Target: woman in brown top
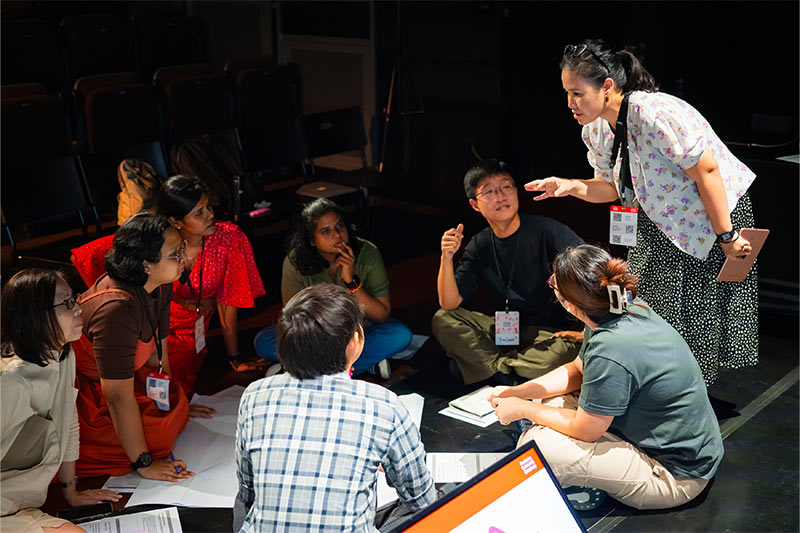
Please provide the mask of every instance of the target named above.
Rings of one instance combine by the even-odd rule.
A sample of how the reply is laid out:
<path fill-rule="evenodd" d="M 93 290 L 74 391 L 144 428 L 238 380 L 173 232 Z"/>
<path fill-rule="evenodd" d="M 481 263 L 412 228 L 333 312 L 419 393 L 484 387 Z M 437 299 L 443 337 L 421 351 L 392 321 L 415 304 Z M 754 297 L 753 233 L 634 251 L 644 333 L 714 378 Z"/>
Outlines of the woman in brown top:
<path fill-rule="evenodd" d="M 210 416 L 213 410 L 199 406 L 190 407 L 182 389 L 171 382 L 168 388 L 168 410 L 163 410 L 149 397 L 145 382 L 148 375 L 159 373 L 159 366 L 167 376 L 170 372 L 167 341 L 172 283 L 183 273 L 185 243 L 166 219 L 147 213 L 140 213 L 128 219 L 118 230 L 105 260 L 107 273 L 99 278 L 80 299 L 84 323 L 81 339 L 75 343 L 79 389 L 77 405 L 81 432 L 81 444 L 77 470 L 79 475 L 123 475 L 135 469 L 144 478 L 176 481 L 193 475 L 182 460 L 170 460 L 168 456 L 189 415 Z"/>

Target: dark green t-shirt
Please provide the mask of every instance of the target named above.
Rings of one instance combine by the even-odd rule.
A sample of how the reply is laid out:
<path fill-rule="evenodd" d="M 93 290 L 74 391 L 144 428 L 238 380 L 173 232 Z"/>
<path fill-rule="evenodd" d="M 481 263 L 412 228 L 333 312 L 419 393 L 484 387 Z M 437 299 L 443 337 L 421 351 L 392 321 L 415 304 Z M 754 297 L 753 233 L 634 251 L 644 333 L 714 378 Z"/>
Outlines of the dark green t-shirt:
<path fill-rule="evenodd" d="M 686 478 L 712 478 L 724 454 L 719 425 L 710 403 L 699 366 L 685 341 L 678 333 L 639 298 L 633 302 L 644 307 L 631 305 L 628 312 L 591 330 L 587 328 L 584 342 L 579 355 L 583 363 L 583 379 L 579 400 L 579 406 L 589 413 L 614 417 L 609 431 L 634 444 L 649 456 L 657 460 L 675 476 Z"/>
<path fill-rule="evenodd" d="M 363 288 L 371 297 L 389 297 L 389 279 L 380 252 L 374 244 L 367 240 L 356 237 L 359 241 L 360 249 L 355 262 L 355 273 L 361 279 Z M 283 304 L 287 303 L 289 299 L 304 288 L 321 283 L 331 283 L 344 287 L 344 282 L 341 278 L 340 272 L 337 272 L 336 279 L 332 279 L 327 269 L 323 269 L 319 272 L 311 276 L 303 275 L 291 261 L 291 253 L 284 258 L 281 288 Z"/>

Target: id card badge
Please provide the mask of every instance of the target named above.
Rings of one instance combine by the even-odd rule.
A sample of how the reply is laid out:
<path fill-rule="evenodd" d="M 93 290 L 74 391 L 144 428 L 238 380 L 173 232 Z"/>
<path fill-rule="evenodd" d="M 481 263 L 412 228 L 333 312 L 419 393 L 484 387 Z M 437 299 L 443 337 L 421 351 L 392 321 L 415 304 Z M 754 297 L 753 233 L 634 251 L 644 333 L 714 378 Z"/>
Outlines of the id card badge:
<path fill-rule="evenodd" d="M 199 315 L 197 320 L 195 324 L 195 340 L 196 352 L 200 353 L 206 345 L 205 335 L 204 328 L 204 319 L 203 315 Z"/>
<path fill-rule="evenodd" d="M 638 207 L 631 207 L 611 206 L 610 211 L 610 226 L 609 239 L 611 244 L 626 246 L 635 246 L 636 242 L 638 211 Z"/>
<path fill-rule="evenodd" d="M 501 346 L 518 345 L 520 341 L 519 325 L 520 323 L 520 316 L 518 311 L 496 311 L 495 316 L 495 341 L 496 345 Z"/>
<path fill-rule="evenodd" d="M 169 376 L 166 374 L 158 374 L 154 372 L 150 372 L 146 380 L 146 390 L 148 398 L 152 399 L 160 410 L 166 411 L 170 411 L 169 398 Z"/>

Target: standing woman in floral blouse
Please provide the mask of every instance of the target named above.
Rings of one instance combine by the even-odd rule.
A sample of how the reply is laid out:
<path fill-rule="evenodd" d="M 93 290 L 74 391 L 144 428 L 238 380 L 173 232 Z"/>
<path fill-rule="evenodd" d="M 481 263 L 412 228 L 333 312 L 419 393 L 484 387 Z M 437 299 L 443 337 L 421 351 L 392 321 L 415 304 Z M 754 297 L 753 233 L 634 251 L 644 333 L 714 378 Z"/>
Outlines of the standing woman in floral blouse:
<path fill-rule="evenodd" d="M 594 173 L 593 179 L 583 180 L 550 177 L 527 183 L 526 190 L 542 192 L 535 200 L 569 195 L 598 204 L 621 199 L 624 206 L 639 206 L 636 245 L 629 250 L 630 271 L 639 277 L 638 294 L 685 338 L 698 361 L 707 385 L 715 381 L 719 367 L 737 368 L 758 363 L 757 280 L 755 266 L 743 282 L 716 282 L 716 276 L 726 258 L 742 259 L 751 253 L 751 244 L 738 233 L 741 228 L 753 226 L 753 212 L 747 190 L 756 175 L 731 154 L 702 115 L 689 104 L 673 96 L 659 92 L 654 80 L 634 55 L 624 50 L 615 52 L 601 40 L 587 40 L 579 45 L 567 45 L 560 63 L 562 82 L 573 118 L 583 126 L 582 135 Z M 615 132 L 622 127 L 625 131 L 615 148 Z"/>

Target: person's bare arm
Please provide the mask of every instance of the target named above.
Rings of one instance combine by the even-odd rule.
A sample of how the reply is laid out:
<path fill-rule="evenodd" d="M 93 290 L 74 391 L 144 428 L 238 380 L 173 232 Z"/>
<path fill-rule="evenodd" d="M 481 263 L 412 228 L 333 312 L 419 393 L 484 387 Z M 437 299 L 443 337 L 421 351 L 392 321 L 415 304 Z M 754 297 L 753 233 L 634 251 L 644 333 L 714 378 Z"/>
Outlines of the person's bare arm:
<path fill-rule="evenodd" d="M 715 233 L 720 235 L 733 229 L 730 217 L 727 196 L 717 162 L 710 152 L 705 151 L 698 162 L 693 166 L 686 170 L 687 175 L 696 183 L 699 196 L 705 208 L 709 220 Z M 749 241 L 740 235 L 730 243 L 720 243 L 726 257 L 737 259 L 743 259 L 753 251 Z"/>
<path fill-rule="evenodd" d="M 441 242 L 441 252 L 440 265 L 437 277 L 437 288 L 439 303 L 442 309 L 449 310 L 457 308 L 462 303 L 463 299 L 460 294 L 455 280 L 454 263 L 453 259 L 455 254 L 460 247 L 463 237 L 463 224 L 458 224 L 457 228 L 451 228 L 444 233 Z"/>
<path fill-rule="evenodd" d="M 553 176 L 546 178 L 532 181 L 525 184 L 524 189 L 531 192 L 542 192 L 533 199 L 537 201 L 552 198 L 572 196 L 591 203 L 608 203 L 617 200 L 618 192 L 614 184 L 598 178 L 586 179 L 568 179 Z"/>

